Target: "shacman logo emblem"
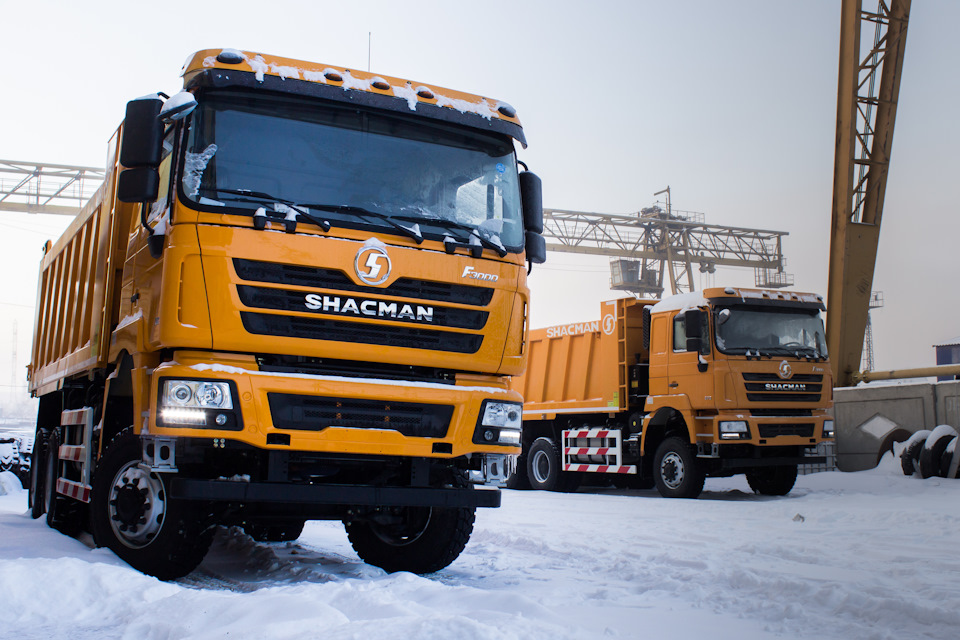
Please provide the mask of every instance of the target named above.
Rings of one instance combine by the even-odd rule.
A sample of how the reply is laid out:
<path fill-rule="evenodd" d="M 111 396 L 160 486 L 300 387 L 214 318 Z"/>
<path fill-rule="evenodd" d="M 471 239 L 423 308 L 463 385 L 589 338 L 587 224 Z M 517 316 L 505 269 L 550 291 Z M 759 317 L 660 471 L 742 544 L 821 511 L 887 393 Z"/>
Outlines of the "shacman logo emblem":
<path fill-rule="evenodd" d="M 389 277 L 391 270 L 391 261 L 385 250 L 379 247 L 365 246 L 358 251 L 355 260 L 355 270 L 358 277 L 361 281 L 369 285 L 379 285 L 384 283 Z"/>
<path fill-rule="evenodd" d="M 608 314 L 603 317 L 602 326 L 604 334 L 610 335 L 614 332 L 616 325 L 615 319 L 612 314 Z"/>
<path fill-rule="evenodd" d="M 785 360 L 780 363 L 778 371 L 779 376 L 783 379 L 788 379 L 792 377 L 792 369 L 789 363 Z"/>

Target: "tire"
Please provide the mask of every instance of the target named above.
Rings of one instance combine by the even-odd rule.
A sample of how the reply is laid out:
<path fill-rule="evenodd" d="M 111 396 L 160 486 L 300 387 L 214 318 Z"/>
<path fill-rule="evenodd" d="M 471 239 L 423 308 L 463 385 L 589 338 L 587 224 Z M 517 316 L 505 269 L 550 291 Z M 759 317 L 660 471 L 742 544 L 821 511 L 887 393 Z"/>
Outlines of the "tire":
<path fill-rule="evenodd" d="M 46 522 L 48 526 L 68 536 L 75 536 L 82 530 L 81 509 L 80 503 L 57 493 L 56 488 L 59 469 L 59 453 L 60 438 L 57 430 L 52 430 L 46 444 L 46 450 L 43 497 L 44 509 L 46 513 Z"/>
<path fill-rule="evenodd" d="M 955 437 L 950 439 L 947 446 L 944 450 L 940 457 L 938 476 L 942 478 L 950 478 L 950 468 L 952 464 L 954 456 L 957 455 L 956 447 L 959 442 L 954 442 L 957 438 Z M 950 451 L 952 442 L 954 450 Z"/>
<path fill-rule="evenodd" d="M 938 426 L 937 432 L 932 432 L 925 441 L 919 456 L 919 469 L 921 478 L 926 479 L 938 475 L 940 467 L 940 460 L 951 439 L 958 435 L 956 431 L 951 428 L 947 429 L 942 429 Z"/>
<path fill-rule="evenodd" d="M 655 484 L 661 496 L 669 498 L 697 498 L 702 491 L 705 478 L 705 472 L 703 466 L 697 462 L 694 448 L 686 441 L 678 437 L 669 437 L 660 444 L 656 451 L 654 461 L 654 474 Z"/>
<path fill-rule="evenodd" d="M 531 489 L 527 468 L 527 454 L 523 452 L 517 459 L 514 473 L 508 478 L 505 484 L 506 488 L 517 490 L 527 490 Z"/>
<path fill-rule="evenodd" d="M 258 542 L 274 542 L 293 541 L 299 538 L 305 525 L 305 520 L 294 520 L 292 521 L 256 521 L 244 523 L 243 527 L 245 532 L 254 540 Z"/>
<path fill-rule="evenodd" d="M 896 429 L 885 437 L 878 450 L 877 459 L 877 464 L 878 466 L 883 456 L 888 452 L 893 453 L 894 445 L 908 440 L 911 434 L 904 429 Z M 903 459 L 901 459 L 901 466 L 903 466 Z"/>
<path fill-rule="evenodd" d="M 792 489 L 796 481 L 798 470 L 797 465 L 786 465 L 788 466 L 761 467 L 750 469 L 746 472 L 746 478 L 751 489 L 757 494 L 772 496 L 783 496 L 788 494 Z"/>
<path fill-rule="evenodd" d="M 188 574 L 200 564 L 209 549 L 213 536 L 213 529 L 206 520 L 204 511 L 186 501 L 172 499 L 168 493 L 169 476 L 148 473 L 138 466 L 141 461 L 141 442 L 128 428 L 116 436 L 106 448 L 94 475 L 91 498 L 92 521 L 95 543 L 108 548 L 135 569 L 163 580 L 172 580 Z"/>
<path fill-rule="evenodd" d="M 904 475 L 911 476 L 919 470 L 919 458 L 927 436 L 930 434 L 930 430 L 920 430 L 912 435 L 908 440 L 906 446 L 901 453 L 901 465 Z"/>
<path fill-rule="evenodd" d="M 31 456 L 30 486 L 28 492 L 28 504 L 32 519 L 39 519 L 45 512 L 44 491 L 46 452 L 46 442 L 48 435 L 45 430 L 38 430 L 35 437 L 33 449 Z"/>
<path fill-rule="evenodd" d="M 390 573 L 405 571 L 418 574 L 429 574 L 445 568 L 457 558 L 465 547 L 472 532 L 475 519 L 475 507 L 440 508 L 436 507 L 389 507 L 379 509 L 372 517 L 362 520 L 352 520 L 344 522 L 349 541 L 357 554 L 364 562 L 381 568 Z M 462 488 L 469 486 L 465 478 L 458 474 L 451 485 Z"/>
<path fill-rule="evenodd" d="M 560 451 L 558 446 L 553 439 L 546 437 L 540 437 L 533 442 L 528 452 L 526 465 L 529 484 L 532 489 L 562 492 L 572 492 L 577 490 L 581 482 L 581 477 L 580 473 L 563 472 Z"/>

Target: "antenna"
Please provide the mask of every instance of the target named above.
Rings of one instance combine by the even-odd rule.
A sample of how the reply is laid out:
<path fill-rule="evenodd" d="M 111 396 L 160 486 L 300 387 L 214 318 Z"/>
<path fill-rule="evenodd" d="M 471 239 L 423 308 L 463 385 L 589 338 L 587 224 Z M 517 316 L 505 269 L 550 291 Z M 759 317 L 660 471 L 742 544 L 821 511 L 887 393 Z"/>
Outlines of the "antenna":
<path fill-rule="evenodd" d="M 368 74 L 371 70 L 371 52 L 372 36 L 372 32 L 368 32 Z"/>

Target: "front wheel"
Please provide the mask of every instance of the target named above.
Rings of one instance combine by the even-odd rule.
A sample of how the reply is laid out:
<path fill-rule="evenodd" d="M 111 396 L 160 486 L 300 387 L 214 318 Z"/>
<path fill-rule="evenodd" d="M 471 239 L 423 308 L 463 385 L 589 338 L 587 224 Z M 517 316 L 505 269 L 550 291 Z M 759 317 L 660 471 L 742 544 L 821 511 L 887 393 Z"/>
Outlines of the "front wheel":
<path fill-rule="evenodd" d="M 663 497 L 674 498 L 697 498 L 702 491 L 705 479 L 705 472 L 703 466 L 698 463 L 693 447 L 684 440 L 678 437 L 668 437 L 657 448 L 654 460 L 654 474 L 655 484 L 659 492 Z"/>
<path fill-rule="evenodd" d="M 446 567 L 458 557 L 465 547 L 472 532 L 475 519 L 475 507 L 440 508 L 436 507 L 383 507 L 361 520 L 349 520 L 344 522 L 347 534 L 353 548 L 364 562 L 381 568 L 390 573 L 404 571 L 420 574 L 433 573 Z M 469 485 L 463 476 L 457 474 L 452 483 L 453 487 L 464 488 Z"/>
<path fill-rule="evenodd" d="M 527 476 L 532 489 L 563 492 L 571 492 L 576 491 L 580 484 L 581 478 L 580 474 L 562 471 L 562 460 L 559 447 L 553 439 L 546 437 L 540 437 L 533 442 L 527 455 Z"/>
<path fill-rule="evenodd" d="M 168 493 L 168 484 L 164 477 L 141 467 L 141 444 L 139 438 L 127 429 L 115 438 L 104 452 L 93 479 L 91 501 L 93 532 L 97 546 L 106 546 L 135 569 L 163 580 L 172 580 L 188 574 L 200 564 L 212 542 L 213 529 L 203 523 L 203 513 L 188 502 L 173 499 Z"/>
<path fill-rule="evenodd" d="M 765 467 L 754 468 L 747 471 L 746 476 L 750 488 L 755 492 L 762 495 L 777 496 L 787 495 L 792 489 L 796 481 L 798 470 L 797 465 L 786 465 L 788 466 Z"/>

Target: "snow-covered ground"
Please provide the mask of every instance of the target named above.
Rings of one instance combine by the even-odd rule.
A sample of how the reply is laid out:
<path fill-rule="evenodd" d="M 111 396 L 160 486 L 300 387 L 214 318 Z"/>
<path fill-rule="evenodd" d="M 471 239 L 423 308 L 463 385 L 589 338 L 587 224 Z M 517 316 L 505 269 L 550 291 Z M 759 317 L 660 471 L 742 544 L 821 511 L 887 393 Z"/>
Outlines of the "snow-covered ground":
<path fill-rule="evenodd" d="M 501 510 L 480 510 L 472 540 L 459 560 L 435 575 L 388 574 L 358 561 L 339 523 L 311 522 L 296 543 L 257 544 L 237 530 L 222 530 L 202 567 L 182 581 L 166 584 L 133 571 L 105 549 L 93 549 L 89 537 L 76 540 L 59 534 L 26 515 L 26 493 L 17 489 L 0 498 L 0 637 L 101 639 L 250 638 L 509 640 L 580 638 L 679 638 L 955 639 L 960 636 L 960 480 L 904 478 L 898 461 L 887 456 L 877 470 L 852 474 L 824 473 L 801 477 L 794 492 L 784 499 L 753 496 L 742 479 L 710 480 L 700 500 L 667 500 L 647 491 L 595 490 L 573 494 L 505 491 Z"/>

